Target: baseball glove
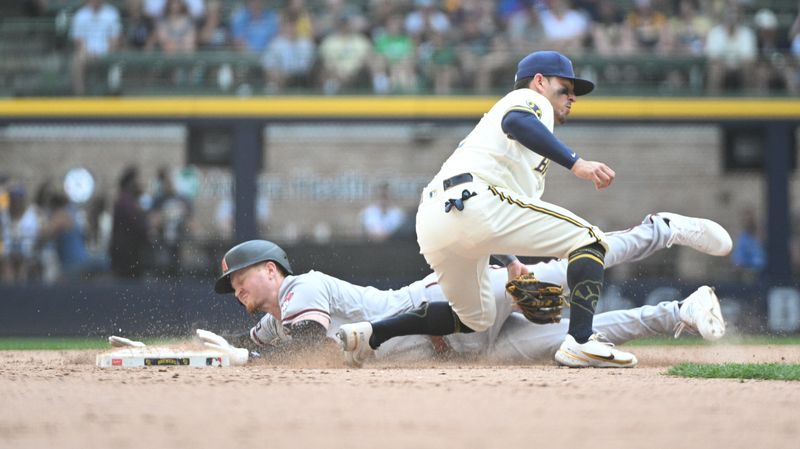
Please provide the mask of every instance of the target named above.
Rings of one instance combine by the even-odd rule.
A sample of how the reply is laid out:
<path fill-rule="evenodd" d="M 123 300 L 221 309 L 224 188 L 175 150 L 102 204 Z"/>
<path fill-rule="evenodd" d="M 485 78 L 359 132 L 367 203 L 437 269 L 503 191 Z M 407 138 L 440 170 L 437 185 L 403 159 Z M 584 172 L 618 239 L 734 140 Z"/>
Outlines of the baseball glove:
<path fill-rule="evenodd" d="M 537 324 L 559 323 L 561 319 L 562 308 L 570 306 L 564 296 L 562 286 L 540 281 L 530 273 L 519 276 L 506 284 L 506 290 L 513 299 L 514 303 L 528 320 Z"/>

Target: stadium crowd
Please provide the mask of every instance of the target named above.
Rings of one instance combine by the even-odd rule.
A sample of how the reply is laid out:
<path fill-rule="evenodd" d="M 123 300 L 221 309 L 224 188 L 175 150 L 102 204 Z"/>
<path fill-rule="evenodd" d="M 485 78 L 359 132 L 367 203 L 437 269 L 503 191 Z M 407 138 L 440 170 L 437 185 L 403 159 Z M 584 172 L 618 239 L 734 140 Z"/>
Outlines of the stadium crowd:
<path fill-rule="evenodd" d="M 78 3 L 60 0 L 26 0 L 26 11 L 32 15 L 53 14 L 63 3 L 69 3 L 69 34 L 73 57 L 74 94 L 85 93 L 84 71 L 90 61 L 120 51 L 152 52 L 166 58 L 208 51 L 235 51 L 260 59 L 260 86 L 249 86 L 255 92 L 269 94 L 288 91 L 334 93 L 355 91 L 379 93 L 490 93 L 509 84 L 503 77 L 521 56 L 535 49 L 556 49 L 574 57 L 586 76 L 600 81 L 600 86 L 645 84 L 662 89 L 681 90 L 690 85 L 712 94 L 742 92 L 761 94 L 780 92 L 796 93 L 800 87 L 800 24 L 796 5 L 774 11 L 751 0 L 364 0 L 281 1 L 249 0 L 228 3 L 217 0 L 88 0 Z M 222 87 L 237 86 L 246 76 L 228 65 L 217 68 L 214 78 Z M 174 69 L 167 74 L 168 83 L 196 83 L 204 74 L 190 70 Z M 668 61 L 682 58 L 700 62 L 699 68 L 670 65 Z M 110 71 L 110 79 L 120 74 Z"/>
<path fill-rule="evenodd" d="M 190 234 L 193 207 L 191 195 L 176 188 L 177 171 L 164 166 L 158 169 L 155 179 L 146 184 L 141 181 L 138 166 L 129 165 L 119 174 L 113 203 L 101 192 L 97 192 L 85 201 L 81 201 L 64 188 L 51 180 L 44 181 L 31 193 L 21 180 L 0 174 L 0 284 L 50 283 L 112 276 L 125 279 L 137 279 L 147 276 L 175 277 L 180 274 L 181 248 Z"/>

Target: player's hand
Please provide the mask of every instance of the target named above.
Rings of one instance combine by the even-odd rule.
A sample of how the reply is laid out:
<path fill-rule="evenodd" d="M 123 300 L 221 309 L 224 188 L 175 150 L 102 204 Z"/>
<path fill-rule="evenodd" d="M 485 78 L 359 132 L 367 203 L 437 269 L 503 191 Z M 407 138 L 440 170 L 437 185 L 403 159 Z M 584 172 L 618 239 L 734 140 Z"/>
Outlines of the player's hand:
<path fill-rule="evenodd" d="M 108 339 L 109 344 L 113 347 L 146 347 L 145 343 L 138 341 L 131 340 L 127 338 L 116 336 L 110 336 Z"/>
<path fill-rule="evenodd" d="M 608 187 L 613 181 L 615 177 L 615 173 L 612 169 L 602 162 L 588 161 L 582 159 L 578 159 L 573 166 L 571 170 L 578 178 L 592 181 L 598 190 Z"/>
<path fill-rule="evenodd" d="M 226 339 L 212 332 L 197 328 L 196 333 L 206 347 L 222 352 L 229 355 L 231 364 L 237 366 L 245 365 L 249 358 L 249 351 L 245 348 L 239 348 L 229 344 Z"/>
<path fill-rule="evenodd" d="M 518 260 L 515 260 L 507 265 L 506 267 L 508 275 L 508 280 L 510 281 L 522 275 L 529 273 L 527 266 Z"/>

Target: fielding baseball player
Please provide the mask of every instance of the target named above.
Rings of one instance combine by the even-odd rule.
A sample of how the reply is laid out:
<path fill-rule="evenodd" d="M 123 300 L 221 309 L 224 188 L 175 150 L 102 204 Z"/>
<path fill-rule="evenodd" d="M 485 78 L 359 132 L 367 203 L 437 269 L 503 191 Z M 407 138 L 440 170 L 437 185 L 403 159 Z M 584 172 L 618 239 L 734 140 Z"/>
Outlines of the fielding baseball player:
<path fill-rule="evenodd" d="M 222 259 L 222 274 L 216 282 L 215 291 L 219 293 L 233 293 L 250 314 L 259 311 L 267 313 L 247 335 L 229 338 L 231 345 L 246 347 L 265 354 L 306 349 L 332 340 L 339 326 L 369 320 L 379 320 L 422 308 L 426 305 L 447 301 L 434 273 L 399 290 L 382 291 L 374 288 L 357 286 L 316 271 L 300 274 L 293 273 L 286 253 L 274 243 L 262 240 L 253 240 L 234 246 Z M 516 312 L 512 314 L 512 301 L 505 292 L 507 269 L 489 269 L 493 297 L 500 316 L 486 332 L 450 335 L 442 339 L 416 335 L 394 339 L 381 346 L 376 355 L 421 359 L 446 349 L 463 354 L 479 354 L 506 361 L 541 359 L 544 354 L 551 357 L 562 340 L 568 321 L 549 325 L 535 325 Z M 612 266 L 625 262 L 640 260 L 659 250 L 676 244 L 689 246 L 710 255 L 730 252 L 731 242 L 726 231 L 713 221 L 666 213 L 647 216 L 642 224 L 621 232 L 608 234 L 609 251 L 606 255 L 606 265 Z M 676 326 L 686 326 L 709 339 L 718 339 L 725 331 L 716 296 L 706 287 L 696 292 L 680 305 L 676 302 L 625 311 L 610 312 L 598 316 L 597 329 L 608 334 L 608 345 L 658 333 L 668 333 Z M 567 261 L 555 260 L 526 267 L 543 281 L 566 285 Z M 367 345 L 349 353 L 348 362 L 357 366 L 374 354 Z M 228 343 L 207 339 L 201 335 L 202 339 L 224 346 Z"/>
<path fill-rule="evenodd" d="M 607 188 L 615 178 L 615 172 L 604 163 L 585 160 L 553 135 L 554 123 L 564 124 L 578 96 L 589 94 L 595 86 L 592 82 L 576 77 L 570 59 L 554 51 L 537 51 L 518 62 L 514 89 L 491 108 L 445 162 L 439 172 L 423 191 L 416 221 L 420 251 L 435 273 L 439 285 L 450 302 L 430 303 L 424 311 L 416 311 L 386 320 L 344 326 L 338 336 L 345 351 L 354 351 L 365 343 L 374 349 L 395 336 L 419 334 L 446 335 L 457 332 L 485 331 L 496 323 L 497 312 L 489 268 L 490 254 L 505 254 L 562 258 L 568 261 L 566 278 L 570 291 L 571 316 L 567 335 L 555 357 L 560 364 L 575 367 L 587 366 L 583 357 L 589 353 L 592 366 L 606 365 L 609 360 L 617 366 L 634 366 L 637 360 L 632 354 L 618 350 L 593 338 L 593 315 L 603 287 L 605 255 L 608 249 L 604 234 L 597 228 L 568 210 L 541 200 L 546 173 L 552 161 L 568 169 L 579 178 L 592 181 L 597 189 Z M 526 272 L 526 267 L 513 256 L 503 256 L 510 280 Z"/>

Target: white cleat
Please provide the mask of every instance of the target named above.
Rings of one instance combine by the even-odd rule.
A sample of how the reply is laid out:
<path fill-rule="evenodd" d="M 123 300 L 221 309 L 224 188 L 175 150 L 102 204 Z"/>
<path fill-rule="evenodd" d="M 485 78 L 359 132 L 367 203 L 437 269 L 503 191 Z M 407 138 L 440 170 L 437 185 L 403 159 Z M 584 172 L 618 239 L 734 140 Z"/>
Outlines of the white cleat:
<path fill-rule="evenodd" d="M 630 368 L 635 366 L 638 362 L 637 358 L 633 354 L 616 349 L 613 343 L 606 341 L 601 341 L 603 335 L 597 333 L 592 335 L 586 343 L 579 344 L 571 335 L 567 334 L 565 340 L 561 345 L 555 355 L 555 359 L 559 364 L 575 368 L 593 367 L 604 368 Z"/>
<path fill-rule="evenodd" d="M 680 321 L 675 327 L 675 338 L 679 337 L 683 330 L 687 330 L 694 333 L 699 333 L 705 340 L 712 341 L 718 340 L 724 336 L 726 328 L 721 312 L 720 304 L 713 288 L 706 286 L 702 286 L 685 299 L 682 303 L 679 310 Z"/>
<path fill-rule="evenodd" d="M 366 360 L 374 355 L 374 351 L 369 344 L 369 340 L 372 334 L 372 325 L 368 322 L 358 322 L 360 323 L 343 324 L 336 333 L 338 343 L 344 354 L 345 362 L 348 366 L 361 367 Z"/>
<path fill-rule="evenodd" d="M 655 214 L 669 221 L 668 225 L 673 232 L 666 246 L 670 247 L 675 244 L 687 246 L 704 253 L 715 256 L 725 256 L 730 253 L 733 245 L 731 237 L 727 231 L 719 224 L 709 219 L 690 217 L 668 212 L 660 212 Z"/>

